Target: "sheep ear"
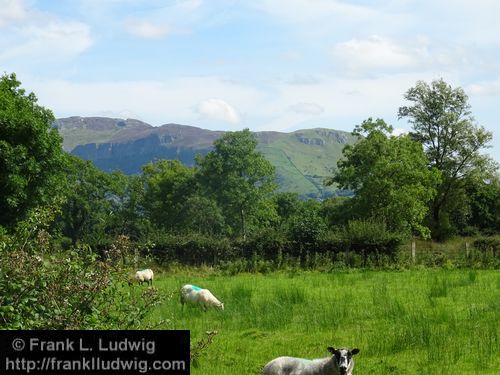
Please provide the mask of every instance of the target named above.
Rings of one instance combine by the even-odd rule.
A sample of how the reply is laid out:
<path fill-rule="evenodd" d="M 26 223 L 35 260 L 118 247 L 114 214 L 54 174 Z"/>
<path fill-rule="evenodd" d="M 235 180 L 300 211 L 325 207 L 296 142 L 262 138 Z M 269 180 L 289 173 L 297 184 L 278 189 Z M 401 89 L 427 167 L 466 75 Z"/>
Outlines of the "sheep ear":
<path fill-rule="evenodd" d="M 352 355 L 356 355 L 355 354 L 359 353 L 360 350 L 357 348 L 355 348 L 351 350 Z"/>
<path fill-rule="evenodd" d="M 336 353 L 335 352 L 335 349 L 332 347 L 328 347 L 327 350 L 332 354 Z"/>

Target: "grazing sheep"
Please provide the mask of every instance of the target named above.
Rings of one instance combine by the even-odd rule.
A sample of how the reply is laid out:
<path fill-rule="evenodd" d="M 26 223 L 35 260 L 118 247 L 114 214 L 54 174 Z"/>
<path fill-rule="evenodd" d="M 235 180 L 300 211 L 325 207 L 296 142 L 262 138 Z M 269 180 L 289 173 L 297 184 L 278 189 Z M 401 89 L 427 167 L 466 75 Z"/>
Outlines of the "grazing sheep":
<path fill-rule="evenodd" d="M 134 281 L 139 283 L 142 284 L 145 282 L 150 285 L 152 286 L 154 275 L 153 271 L 150 269 L 143 269 L 145 270 L 140 270 L 136 272 L 134 277 Z M 129 284 L 130 286 L 133 282 L 129 280 Z"/>
<path fill-rule="evenodd" d="M 269 362 L 263 369 L 263 375 L 352 375 L 352 371 L 354 366 L 354 362 L 351 357 L 358 353 L 360 349 L 349 349 L 345 348 L 335 349 L 332 346 L 327 348 L 332 355 L 331 357 L 310 360 L 306 359 L 290 357 L 279 357 Z"/>
<path fill-rule="evenodd" d="M 211 307 L 219 309 L 224 311 L 224 304 L 217 299 L 208 289 L 204 289 L 194 285 L 186 284 L 181 289 L 181 294 L 180 299 L 182 306 L 186 303 L 202 307 L 204 311 Z"/>

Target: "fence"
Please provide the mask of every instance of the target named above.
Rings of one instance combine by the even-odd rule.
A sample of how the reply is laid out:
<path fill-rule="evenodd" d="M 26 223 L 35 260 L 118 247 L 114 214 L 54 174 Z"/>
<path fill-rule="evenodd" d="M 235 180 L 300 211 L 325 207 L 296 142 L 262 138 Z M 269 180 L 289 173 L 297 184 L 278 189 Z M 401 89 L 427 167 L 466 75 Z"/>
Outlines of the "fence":
<path fill-rule="evenodd" d="M 496 247 L 486 248 L 476 248 L 474 245 L 474 240 L 469 238 L 461 238 L 461 239 L 444 243 L 420 240 L 413 240 L 402 249 L 403 257 L 408 253 L 411 263 L 417 265 L 434 266 L 441 266 L 446 264 L 455 265 L 473 265 L 479 262 L 493 265 L 498 263 Z"/>

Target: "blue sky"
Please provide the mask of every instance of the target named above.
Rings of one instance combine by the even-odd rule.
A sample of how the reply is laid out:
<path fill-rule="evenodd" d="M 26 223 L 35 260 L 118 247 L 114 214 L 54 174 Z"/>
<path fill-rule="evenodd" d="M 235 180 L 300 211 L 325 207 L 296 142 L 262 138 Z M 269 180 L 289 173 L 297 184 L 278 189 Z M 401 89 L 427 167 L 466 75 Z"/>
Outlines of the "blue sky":
<path fill-rule="evenodd" d="M 454 87 L 459 86 L 467 92 L 476 122 L 494 133 L 493 147 L 484 151 L 500 161 L 500 3 L 495 0 L 343 0 L 52 0 L 0 0 L 0 72 L 15 72 L 25 88 L 37 94 L 40 104 L 52 109 L 56 117 L 79 116 L 104 116 L 139 119 L 154 125 L 178 123 L 216 130 L 239 130 L 247 127 L 254 131 L 268 130 L 291 131 L 304 128 L 325 127 L 349 131 L 368 117 L 381 117 L 401 131 L 411 129 L 406 121 L 397 119 L 397 109 L 405 103 L 403 94 L 419 80 L 430 82 L 441 77 Z"/>

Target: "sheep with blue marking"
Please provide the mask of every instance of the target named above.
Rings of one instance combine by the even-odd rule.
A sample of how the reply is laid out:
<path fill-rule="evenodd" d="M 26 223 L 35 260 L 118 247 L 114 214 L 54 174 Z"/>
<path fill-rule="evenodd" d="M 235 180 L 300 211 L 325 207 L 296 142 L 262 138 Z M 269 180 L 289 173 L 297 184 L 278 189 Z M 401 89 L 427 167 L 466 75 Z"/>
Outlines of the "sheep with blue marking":
<path fill-rule="evenodd" d="M 213 308 L 221 310 L 224 310 L 224 304 L 217 299 L 208 289 L 204 289 L 194 285 L 186 284 L 181 288 L 180 295 L 180 300 L 182 305 L 187 304 L 195 305 L 201 307 L 205 312 L 209 308 Z"/>
<path fill-rule="evenodd" d="M 154 274 L 152 270 L 148 268 L 149 269 L 145 269 L 137 271 L 134 276 L 133 280 L 129 280 L 129 285 L 130 285 L 134 282 L 136 282 L 142 285 L 145 281 L 148 285 L 152 286 L 154 277 Z"/>
<path fill-rule="evenodd" d="M 354 367 L 354 362 L 351 357 L 359 352 L 359 348 L 351 349 L 344 348 L 336 349 L 332 347 L 326 348 L 333 356 L 320 359 L 313 359 L 313 360 L 291 357 L 279 357 L 269 362 L 263 369 L 263 375 L 352 375 L 352 371 Z"/>

